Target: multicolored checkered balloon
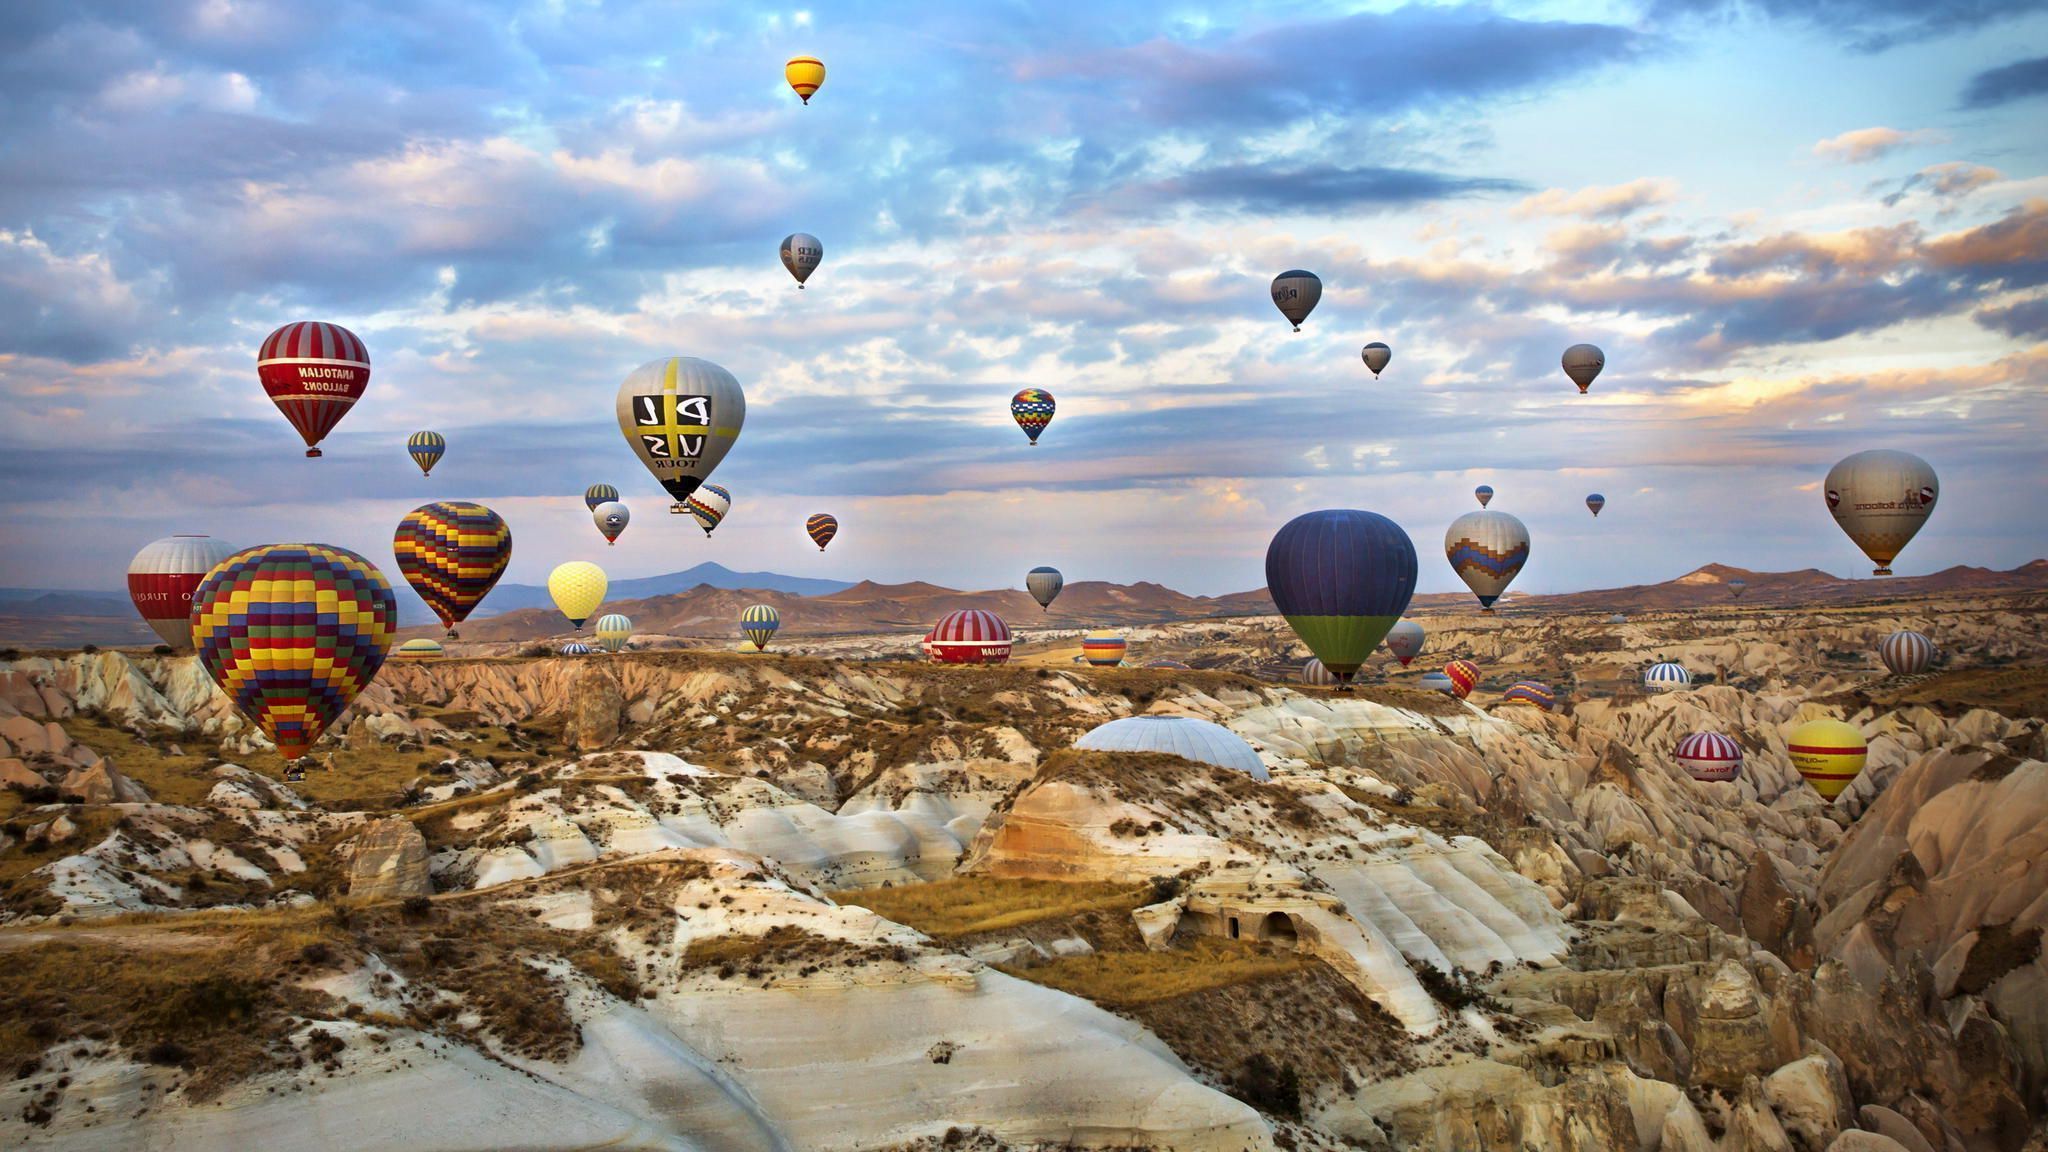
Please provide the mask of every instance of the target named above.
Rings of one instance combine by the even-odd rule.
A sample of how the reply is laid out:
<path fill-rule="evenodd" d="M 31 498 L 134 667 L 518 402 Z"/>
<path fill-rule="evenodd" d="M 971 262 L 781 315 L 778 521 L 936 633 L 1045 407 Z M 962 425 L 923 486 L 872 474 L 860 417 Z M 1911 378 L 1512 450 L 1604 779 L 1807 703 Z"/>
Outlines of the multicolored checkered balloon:
<path fill-rule="evenodd" d="M 396 599 L 384 575 L 370 561 L 346 549 L 320 544 L 279 544 L 238 551 L 209 572 L 193 596 L 192 634 L 200 662 L 244 716 L 270 738 L 287 761 L 301 758 L 376 675 L 391 648 L 397 615 Z"/>
<path fill-rule="evenodd" d="M 413 510 L 402 519 L 394 535 L 393 545 L 399 569 L 409 584 L 441 620 L 450 638 L 455 638 L 453 626 L 467 617 L 501 578 L 512 555 L 512 539 L 505 521 L 489 508 L 476 503 L 447 501 L 427 504 Z"/>
<path fill-rule="evenodd" d="M 1040 388 L 1026 388 L 1016 393 L 1011 402 L 1011 411 L 1015 421 L 1028 437 L 1034 447 L 1039 437 L 1055 414 L 1056 403 L 1051 393 Z"/>

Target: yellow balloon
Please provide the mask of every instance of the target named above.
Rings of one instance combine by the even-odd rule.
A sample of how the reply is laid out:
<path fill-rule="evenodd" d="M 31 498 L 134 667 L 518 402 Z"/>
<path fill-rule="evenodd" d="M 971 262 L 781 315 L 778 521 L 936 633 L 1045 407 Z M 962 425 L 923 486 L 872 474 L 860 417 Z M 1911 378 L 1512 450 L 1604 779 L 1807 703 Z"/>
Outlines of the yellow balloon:
<path fill-rule="evenodd" d="M 785 79 L 806 105 L 811 97 L 825 81 L 826 69 L 821 60 L 808 56 L 798 56 L 790 59 L 785 66 Z"/>
<path fill-rule="evenodd" d="M 578 630 L 604 601 L 608 585 L 607 575 L 597 565 L 575 560 L 556 567 L 548 577 L 548 588 L 556 606 Z"/>
<path fill-rule="evenodd" d="M 1799 725 L 1788 736 L 1788 749 L 1792 764 L 1809 785 L 1826 800 L 1833 801 L 1844 791 L 1863 768 L 1867 758 L 1867 743 L 1859 728 L 1838 720 L 1818 719 Z"/>

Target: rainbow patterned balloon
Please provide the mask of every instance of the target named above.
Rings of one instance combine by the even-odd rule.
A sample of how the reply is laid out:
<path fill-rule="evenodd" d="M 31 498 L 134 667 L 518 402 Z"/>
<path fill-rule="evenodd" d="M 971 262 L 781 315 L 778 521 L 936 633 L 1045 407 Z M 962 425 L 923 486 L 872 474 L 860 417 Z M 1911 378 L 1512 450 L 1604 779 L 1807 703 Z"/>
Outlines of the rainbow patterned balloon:
<path fill-rule="evenodd" d="M 385 576 L 367 559 L 345 549 L 319 544 L 279 544 L 245 550 L 227 558 L 207 575 L 194 594 L 191 628 L 199 660 L 237 709 L 271 740 L 287 761 L 301 758 L 380 670 L 391 648 L 397 617 L 397 601 Z"/>
<path fill-rule="evenodd" d="M 1036 388 L 1026 388 L 1016 393 L 1010 405 L 1013 418 L 1034 447 L 1040 435 L 1049 424 L 1055 413 L 1056 404 L 1051 392 Z"/>
<path fill-rule="evenodd" d="M 454 625 L 467 617 L 495 585 L 508 566 L 512 551 L 512 539 L 507 524 L 492 510 L 479 504 L 455 501 L 429 503 L 413 510 L 402 519 L 394 535 L 393 545 L 399 570 L 411 586 L 441 620 L 450 638 L 455 638 Z"/>

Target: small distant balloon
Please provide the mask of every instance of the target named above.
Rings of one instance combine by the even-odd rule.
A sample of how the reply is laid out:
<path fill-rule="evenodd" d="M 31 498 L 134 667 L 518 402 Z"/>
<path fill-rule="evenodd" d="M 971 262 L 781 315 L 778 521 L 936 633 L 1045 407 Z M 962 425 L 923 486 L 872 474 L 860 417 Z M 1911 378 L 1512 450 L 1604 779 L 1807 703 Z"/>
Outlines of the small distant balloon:
<path fill-rule="evenodd" d="M 595 633 L 599 645 L 609 653 L 617 653 L 626 646 L 632 634 L 632 621 L 624 615 L 615 613 L 603 616 L 596 622 Z"/>
<path fill-rule="evenodd" d="M 1049 605 L 1059 594 L 1063 587 L 1063 577 L 1058 569 L 1047 566 L 1040 566 L 1032 569 L 1027 573 L 1026 584 L 1028 592 L 1040 604 L 1042 609 L 1049 609 Z"/>
<path fill-rule="evenodd" d="M 1127 639 L 1120 634 L 1112 632 L 1096 632 L 1085 635 L 1082 645 L 1082 655 L 1088 665 L 1100 667 L 1114 667 L 1123 662 L 1127 649 Z"/>
<path fill-rule="evenodd" d="M 1423 625 L 1405 618 L 1398 621 L 1388 632 L 1383 644 L 1403 667 L 1407 667 L 1422 651 L 1426 636 Z"/>
<path fill-rule="evenodd" d="M 785 64 L 785 78 L 790 87 L 798 94 L 805 105 L 825 81 L 826 71 L 824 64 L 819 59 L 809 56 L 795 56 Z"/>
<path fill-rule="evenodd" d="M 1858 727 L 1833 719 L 1816 719 L 1799 725 L 1787 737 L 1788 752 L 1792 765 L 1809 785 L 1824 799 L 1832 802 L 1849 786 L 1864 767 L 1868 751 L 1866 739 Z"/>
<path fill-rule="evenodd" d="M 597 565 L 582 561 L 571 561 L 558 566 L 550 573 L 547 584 L 551 597 L 560 612 L 580 631 L 583 624 L 603 602 L 608 586 L 606 574 Z"/>
<path fill-rule="evenodd" d="M 1926 671 L 1936 659 L 1937 651 L 1931 640 L 1918 631 L 1902 630 L 1888 635 L 1879 643 L 1879 655 L 1888 670 L 1896 676 L 1915 675 Z"/>
<path fill-rule="evenodd" d="M 619 499 L 620 493 L 613 485 L 599 483 L 589 486 L 586 490 L 584 497 L 588 509 L 593 511 L 601 504 Z"/>
<path fill-rule="evenodd" d="M 1735 780 L 1739 774 L 1743 758 L 1742 750 L 1735 741 L 1719 733 L 1699 731 L 1682 738 L 1675 751 L 1675 758 L 1694 780 L 1707 783 L 1723 783 Z"/>
<path fill-rule="evenodd" d="M 1494 490 L 1491 486 L 1482 484 L 1475 488 L 1474 495 L 1479 504 L 1483 508 L 1487 507 L 1494 495 Z"/>
<path fill-rule="evenodd" d="M 1295 269 L 1283 272 L 1271 282 L 1271 296 L 1274 304 L 1292 325 L 1294 331 L 1299 332 L 1301 324 L 1315 308 L 1323 292 L 1320 278 L 1310 271 Z"/>
<path fill-rule="evenodd" d="M 1519 519 L 1509 514 L 1483 510 L 1459 516 L 1446 530 L 1445 551 L 1449 563 L 1478 599 L 1484 612 L 1492 614 L 1494 604 L 1526 564 L 1530 554 L 1530 539 L 1527 529 Z"/>
<path fill-rule="evenodd" d="M 408 453 L 419 467 L 424 475 L 429 475 L 433 467 L 444 455 L 446 447 L 446 440 L 441 434 L 431 431 L 422 431 L 412 434 L 408 441 Z"/>
<path fill-rule="evenodd" d="M 1873 575 L 1891 575 L 1891 562 L 1926 523 L 1939 495 L 1939 481 L 1928 462 L 1910 453 L 1890 450 L 1871 450 L 1854 454 L 1838 462 L 1828 473 L 1824 487 L 1827 506 L 1839 526 L 1876 565 Z"/>
<path fill-rule="evenodd" d="M 805 531 L 822 553 L 836 535 L 839 525 L 835 516 L 820 513 L 812 515 L 806 520 Z"/>
<path fill-rule="evenodd" d="M 1442 671 L 1451 681 L 1453 686 L 1453 695 L 1460 699 L 1466 698 L 1478 682 L 1480 674 L 1478 666 L 1470 660 L 1459 659 L 1449 662 Z"/>
<path fill-rule="evenodd" d="M 1604 367 L 1605 361 L 1604 353 L 1593 344 L 1581 343 L 1566 348 L 1561 360 L 1564 372 L 1577 386 L 1581 394 L 1585 394 Z"/>
<path fill-rule="evenodd" d="M 1013 418 L 1029 439 L 1034 447 L 1040 435 L 1049 424 L 1055 413 L 1056 404 L 1051 392 L 1038 388 L 1025 388 L 1014 395 L 1010 407 Z"/>
<path fill-rule="evenodd" d="M 731 493 L 721 485 L 706 483 L 690 494 L 685 503 L 688 511 L 701 526 L 708 538 L 729 512 L 731 507 Z"/>
<path fill-rule="evenodd" d="M 1747 581 L 1741 578 L 1732 578 L 1725 583 L 1731 594 L 1732 598 L 1741 599 L 1748 586 Z"/>
<path fill-rule="evenodd" d="M 1380 342 L 1372 342 L 1365 345 L 1362 350 L 1362 360 L 1376 379 L 1387 366 L 1391 357 L 1391 349 L 1387 344 Z"/>
<path fill-rule="evenodd" d="M 1604 495 L 1598 493 L 1588 494 L 1585 500 L 1585 504 L 1596 518 L 1606 503 Z"/>
<path fill-rule="evenodd" d="M 743 636 L 759 650 L 764 650 L 779 628 L 779 612 L 772 605 L 756 604 L 743 610 L 740 623 Z"/>
<path fill-rule="evenodd" d="M 798 232 L 785 237 L 781 243 L 779 251 L 781 261 L 802 289 L 809 277 L 821 263 L 823 254 L 822 243 L 814 235 Z"/>
<path fill-rule="evenodd" d="M 601 534 L 606 538 L 608 544 L 615 544 L 618 537 L 626 528 L 630 520 L 630 511 L 626 505 L 617 501 L 611 501 L 600 505 L 593 511 L 593 520 Z"/>

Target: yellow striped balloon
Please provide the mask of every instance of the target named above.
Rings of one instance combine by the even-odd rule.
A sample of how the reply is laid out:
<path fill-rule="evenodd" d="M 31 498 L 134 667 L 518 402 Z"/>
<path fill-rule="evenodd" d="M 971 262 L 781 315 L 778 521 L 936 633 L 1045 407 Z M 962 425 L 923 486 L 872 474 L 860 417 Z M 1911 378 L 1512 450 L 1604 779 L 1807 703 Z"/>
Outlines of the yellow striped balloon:
<path fill-rule="evenodd" d="M 824 83 L 826 71 L 822 61 L 810 56 L 797 56 L 790 59 L 785 65 L 785 79 L 806 105 L 811 97 Z"/>
<path fill-rule="evenodd" d="M 756 604 L 744 609 L 741 618 L 741 632 L 759 650 L 764 650 L 779 628 L 779 613 L 772 605 Z"/>
<path fill-rule="evenodd" d="M 1861 731 L 1852 725 L 1834 719 L 1816 719 L 1800 725 L 1788 736 L 1788 749 L 1792 765 L 1815 791 L 1825 799 L 1833 801 L 1845 790 L 1864 767 L 1867 757 L 1867 744 Z"/>
<path fill-rule="evenodd" d="M 408 452 L 425 476 L 430 474 L 433 467 L 445 453 L 446 445 L 445 439 L 441 434 L 431 431 L 421 431 L 410 435 L 408 442 Z"/>
<path fill-rule="evenodd" d="M 449 638 L 457 638 L 453 626 L 465 619 L 491 590 L 507 568 L 512 552 L 512 539 L 506 522 L 488 507 L 471 502 L 445 501 L 420 506 L 404 516 L 394 534 L 393 547 L 399 570 L 418 595 L 441 620 Z"/>
<path fill-rule="evenodd" d="M 596 635 L 600 646 L 610 653 L 616 653 L 625 647 L 632 634 L 632 620 L 621 614 L 613 613 L 601 617 L 596 624 Z"/>
<path fill-rule="evenodd" d="M 579 630 L 603 602 L 608 588 L 608 580 L 605 573 L 597 565 L 581 561 L 572 561 L 558 566 L 550 574 L 548 581 L 549 592 L 559 611 Z"/>

